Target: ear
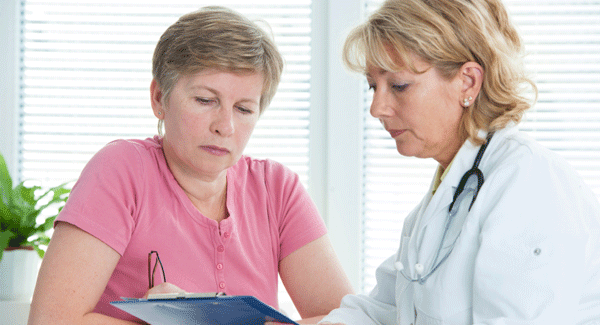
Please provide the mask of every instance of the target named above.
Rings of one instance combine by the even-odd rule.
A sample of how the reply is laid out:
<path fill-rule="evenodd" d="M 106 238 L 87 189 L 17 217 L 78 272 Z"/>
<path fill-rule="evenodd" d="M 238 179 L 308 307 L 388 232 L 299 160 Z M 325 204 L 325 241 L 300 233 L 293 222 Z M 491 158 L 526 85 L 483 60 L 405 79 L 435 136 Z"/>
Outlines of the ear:
<path fill-rule="evenodd" d="M 471 102 L 472 104 L 477 97 L 481 89 L 483 81 L 483 76 L 484 70 L 478 63 L 474 62 L 467 62 L 460 68 L 459 73 L 459 77 L 462 83 L 461 94 L 461 104 L 464 99 L 472 98 Z"/>
<path fill-rule="evenodd" d="M 163 119 L 165 114 L 165 107 L 163 103 L 163 96 L 162 91 L 156 79 L 153 79 L 150 86 L 151 100 L 151 105 L 155 116 L 159 119 Z"/>

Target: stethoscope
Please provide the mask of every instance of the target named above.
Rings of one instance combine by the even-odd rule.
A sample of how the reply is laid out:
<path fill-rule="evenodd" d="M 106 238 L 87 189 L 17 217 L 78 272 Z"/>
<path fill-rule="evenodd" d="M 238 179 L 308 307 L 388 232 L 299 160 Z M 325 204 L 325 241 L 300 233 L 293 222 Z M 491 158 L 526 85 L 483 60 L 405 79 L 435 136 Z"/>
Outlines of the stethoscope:
<path fill-rule="evenodd" d="M 477 185 L 473 192 L 473 197 L 467 213 L 471 208 L 475 201 L 479 191 L 484 182 L 484 177 L 483 173 L 478 167 L 488 145 L 493 135 L 493 132 L 489 132 L 485 143 L 481 145 L 474 162 L 473 166 L 463 175 L 455 192 L 451 203 L 449 207 L 443 234 L 430 270 L 426 273 L 424 265 L 417 263 L 415 267 L 416 278 L 408 276 L 404 271 L 404 267 L 400 259 L 400 251 L 398 254 L 397 260 L 394 265 L 396 269 L 408 280 L 412 282 L 416 282 L 423 284 L 440 266 L 449 256 L 452 251 L 460 233 L 456 236 L 449 249 L 440 260 L 440 256 L 444 246 L 444 242 L 448 233 L 450 226 L 456 215 L 461 201 L 467 195 L 462 195 L 466 185 L 469 179 L 474 175 L 477 179 Z"/>

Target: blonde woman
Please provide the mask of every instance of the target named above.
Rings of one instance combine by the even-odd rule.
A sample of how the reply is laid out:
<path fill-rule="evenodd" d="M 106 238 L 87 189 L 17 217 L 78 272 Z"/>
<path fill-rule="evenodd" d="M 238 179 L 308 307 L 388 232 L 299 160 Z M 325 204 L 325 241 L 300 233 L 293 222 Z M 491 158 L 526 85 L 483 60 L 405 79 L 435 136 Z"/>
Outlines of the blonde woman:
<path fill-rule="evenodd" d="M 56 223 L 52 239 L 42 264 L 32 303 L 29 324 L 129 324 L 142 322 L 108 304 L 123 297 L 142 297 L 150 293 L 179 292 L 223 292 L 229 295 L 252 295 L 278 309 L 278 274 L 282 280 L 301 316 L 307 318 L 322 316 L 339 305 L 342 296 L 351 292 L 351 287 L 334 254 L 322 220 L 295 173 L 274 161 L 254 159 L 241 155 L 257 121 L 275 94 L 284 63 L 272 40 L 257 25 L 233 11 L 220 7 L 207 7 L 182 17 L 165 31 L 156 47 L 153 60 L 153 80 L 150 88 L 153 113 L 159 120 L 159 135 L 145 140 L 120 140 L 110 143 L 97 153 L 84 169 Z"/>
<path fill-rule="evenodd" d="M 524 85 L 535 86 L 525 77 L 521 60 L 521 41 L 500 0 L 388 0 L 364 23 L 351 32 L 345 43 L 344 58 L 349 67 L 364 74 L 373 92 L 370 112 L 389 133 L 401 155 L 435 159 L 440 164 L 429 189 L 421 203 L 405 218 L 399 250 L 376 270 L 377 285 L 369 295 L 350 295 L 344 298 L 341 306 L 323 319 L 323 323 L 427 325 L 508 324 L 600 324 L 600 209 L 597 198 L 567 163 L 556 154 L 544 148 L 517 128 L 523 114 L 532 104 L 523 96 Z"/>

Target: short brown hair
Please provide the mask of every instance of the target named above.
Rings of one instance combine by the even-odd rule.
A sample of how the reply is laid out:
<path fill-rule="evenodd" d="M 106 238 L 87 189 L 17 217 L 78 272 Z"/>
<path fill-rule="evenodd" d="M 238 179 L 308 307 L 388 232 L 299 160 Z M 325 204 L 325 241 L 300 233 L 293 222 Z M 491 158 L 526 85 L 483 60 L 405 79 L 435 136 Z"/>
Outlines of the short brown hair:
<path fill-rule="evenodd" d="M 283 59 L 270 36 L 255 23 L 238 13 L 228 8 L 216 6 L 209 6 L 182 16 L 162 34 L 154 51 L 152 73 L 166 99 L 181 75 L 186 75 L 209 69 L 214 69 L 238 73 L 262 73 L 264 80 L 263 89 L 259 105 L 261 114 L 275 95 L 280 80 L 283 67 Z"/>
<path fill-rule="evenodd" d="M 406 67 L 419 74 L 409 58 L 410 54 L 415 54 L 438 70 L 446 78 L 453 78 L 465 62 L 476 62 L 484 68 L 482 88 L 473 105 L 469 106 L 461 121 L 461 133 L 475 143 L 480 144 L 485 141 L 477 136 L 478 129 L 493 131 L 503 128 L 510 122 L 519 123 L 525 110 L 531 107 L 532 103 L 523 95 L 524 85 L 529 84 L 537 96 L 537 87 L 526 75 L 523 65 L 521 40 L 510 20 L 501 0 L 387 0 L 367 21 L 353 30 L 347 38 L 344 45 L 343 58 L 347 66 L 354 71 L 364 72 L 367 65 L 372 65 L 388 71 L 398 71 Z M 395 62 L 388 50 L 389 46 L 398 54 L 402 62 Z"/>

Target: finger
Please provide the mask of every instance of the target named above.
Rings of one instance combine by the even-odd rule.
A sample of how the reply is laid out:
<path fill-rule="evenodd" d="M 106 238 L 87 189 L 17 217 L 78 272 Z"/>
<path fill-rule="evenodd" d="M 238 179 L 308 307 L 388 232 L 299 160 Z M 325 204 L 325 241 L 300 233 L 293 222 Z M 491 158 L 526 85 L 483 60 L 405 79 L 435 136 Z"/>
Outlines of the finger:
<path fill-rule="evenodd" d="M 162 283 L 152 288 L 147 291 L 143 298 L 147 298 L 149 294 L 155 294 L 176 293 L 185 293 L 185 291 L 178 287 L 170 283 L 166 282 L 167 283 Z"/>

